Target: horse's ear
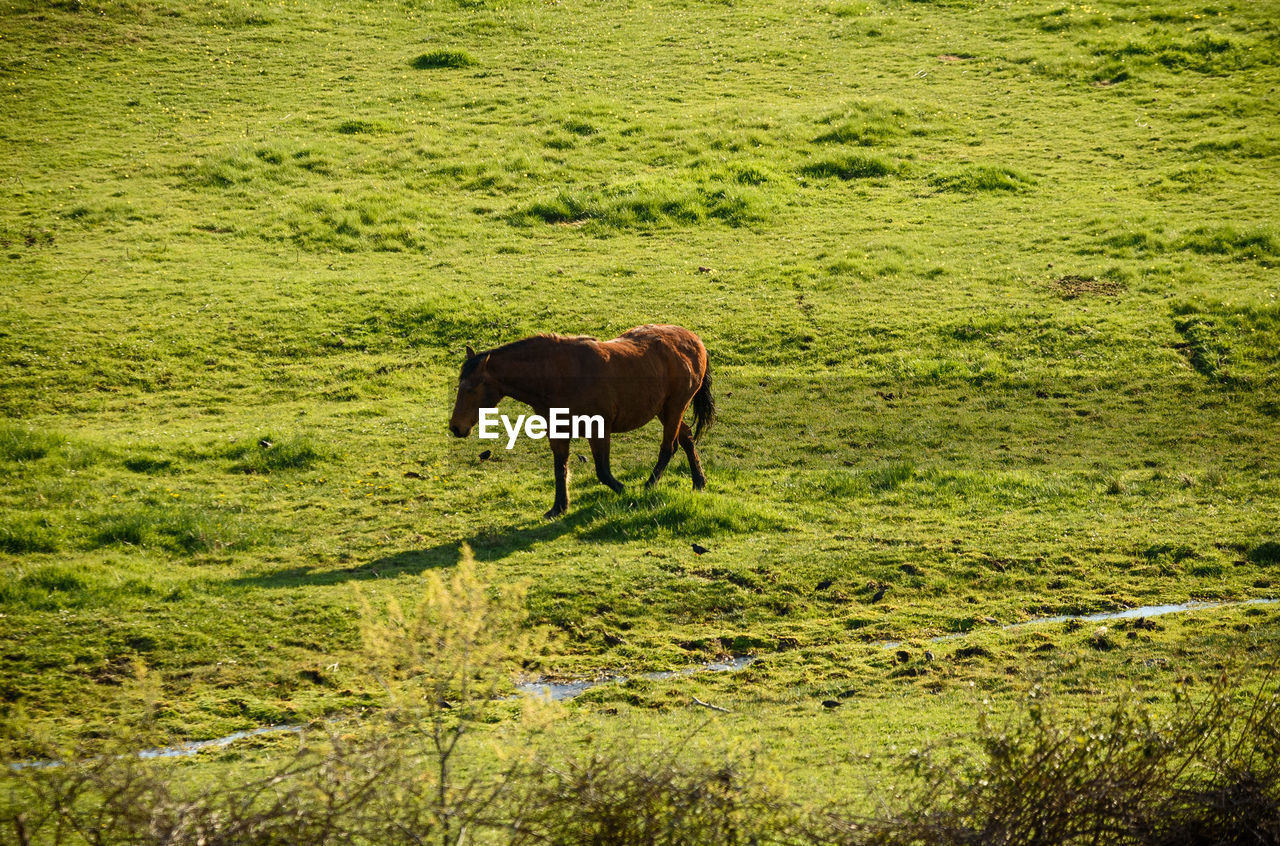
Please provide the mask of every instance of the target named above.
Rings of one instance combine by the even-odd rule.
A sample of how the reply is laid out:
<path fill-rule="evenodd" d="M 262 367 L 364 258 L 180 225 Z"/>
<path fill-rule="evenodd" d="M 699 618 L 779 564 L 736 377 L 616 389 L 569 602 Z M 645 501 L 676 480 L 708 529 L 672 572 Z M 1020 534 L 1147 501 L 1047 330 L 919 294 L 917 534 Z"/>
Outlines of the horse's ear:
<path fill-rule="evenodd" d="M 475 357 L 476 353 L 470 345 L 466 345 L 465 349 L 466 359 L 469 360 Z"/>

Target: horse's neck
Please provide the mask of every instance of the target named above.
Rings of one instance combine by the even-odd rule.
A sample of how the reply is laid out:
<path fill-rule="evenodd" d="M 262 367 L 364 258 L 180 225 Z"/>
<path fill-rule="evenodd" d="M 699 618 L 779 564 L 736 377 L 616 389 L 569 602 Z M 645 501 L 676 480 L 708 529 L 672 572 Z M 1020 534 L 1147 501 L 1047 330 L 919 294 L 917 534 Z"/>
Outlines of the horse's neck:
<path fill-rule="evenodd" d="M 504 395 L 536 408 L 550 408 L 552 389 L 550 375 L 543 363 L 539 359 L 545 354 L 537 350 L 507 351 L 500 361 L 491 363 L 491 371 Z"/>

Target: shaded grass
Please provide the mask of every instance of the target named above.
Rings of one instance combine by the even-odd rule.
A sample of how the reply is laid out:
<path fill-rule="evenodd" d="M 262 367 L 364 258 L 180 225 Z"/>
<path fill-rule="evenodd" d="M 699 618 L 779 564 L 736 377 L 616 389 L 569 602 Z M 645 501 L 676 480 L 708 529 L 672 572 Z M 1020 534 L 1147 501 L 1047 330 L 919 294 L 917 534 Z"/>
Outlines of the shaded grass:
<path fill-rule="evenodd" d="M 856 154 L 845 155 L 821 159 L 804 165 L 799 169 L 802 174 L 821 178 L 834 177 L 846 180 L 873 178 L 888 176 L 901 172 L 902 166 L 880 157 Z"/>
<path fill-rule="evenodd" d="M 1280 305 L 1234 306 L 1222 303 L 1190 303 L 1176 304 L 1173 309 L 1174 328 L 1182 338 L 1182 349 L 1195 369 L 1210 380 L 1224 385 L 1265 386 L 1280 384 Z"/>

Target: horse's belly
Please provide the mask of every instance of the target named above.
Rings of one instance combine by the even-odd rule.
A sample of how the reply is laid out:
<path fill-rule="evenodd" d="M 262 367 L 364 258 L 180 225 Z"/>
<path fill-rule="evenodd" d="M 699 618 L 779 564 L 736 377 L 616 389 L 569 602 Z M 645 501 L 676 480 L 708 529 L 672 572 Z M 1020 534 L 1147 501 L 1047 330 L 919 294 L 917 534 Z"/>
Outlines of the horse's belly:
<path fill-rule="evenodd" d="M 657 417 L 657 410 L 645 416 L 634 414 L 615 418 L 614 422 L 611 428 L 612 432 L 616 433 L 620 433 L 634 430 L 639 428 Z"/>

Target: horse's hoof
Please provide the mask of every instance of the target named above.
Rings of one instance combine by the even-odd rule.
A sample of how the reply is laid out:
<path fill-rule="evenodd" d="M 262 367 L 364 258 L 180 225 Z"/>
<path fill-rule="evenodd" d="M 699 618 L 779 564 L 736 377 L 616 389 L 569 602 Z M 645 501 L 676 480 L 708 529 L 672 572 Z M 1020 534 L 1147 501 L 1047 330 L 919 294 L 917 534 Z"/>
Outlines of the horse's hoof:
<path fill-rule="evenodd" d="M 558 506 L 552 508 L 544 514 L 544 519 L 554 519 L 564 514 L 567 508 Z"/>

